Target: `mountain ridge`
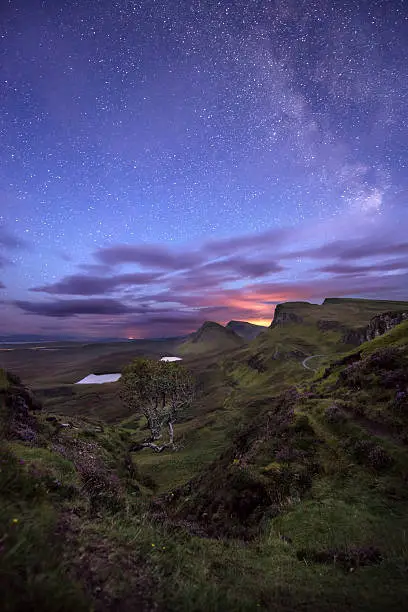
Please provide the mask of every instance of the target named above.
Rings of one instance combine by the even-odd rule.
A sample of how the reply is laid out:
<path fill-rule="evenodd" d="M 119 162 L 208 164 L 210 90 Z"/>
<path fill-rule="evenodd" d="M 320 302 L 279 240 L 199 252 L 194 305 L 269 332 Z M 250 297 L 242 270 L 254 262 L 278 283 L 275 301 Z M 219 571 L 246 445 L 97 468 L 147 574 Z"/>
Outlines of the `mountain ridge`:
<path fill-rule="evenodd" d="M 227 323 L 225 327 L 228 329 L 232 329 L 236 334 L 242 337 L 246 340 L 251 340 L 257 337 L 261 333 L 269 327 L 254 324 L 244 321 L 232 320 Z"/>
<path fill-rule="evenodd" d="M 185 354 L 225 350 L 231 348 L 235 348 L 244 344 L 244 339 L 242 338 L 231 329 L 213 321 L 206 321 L 182 343 L 178 347 L 181 354 Z"/>

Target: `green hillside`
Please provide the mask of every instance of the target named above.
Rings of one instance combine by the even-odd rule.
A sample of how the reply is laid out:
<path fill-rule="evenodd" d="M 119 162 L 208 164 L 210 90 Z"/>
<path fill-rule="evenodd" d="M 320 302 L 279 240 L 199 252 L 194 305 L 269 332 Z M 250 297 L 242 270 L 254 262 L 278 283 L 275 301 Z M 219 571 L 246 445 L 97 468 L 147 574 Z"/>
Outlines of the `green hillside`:
<path fill-rule="evenodd" d="M 217 352 L 226 351 L 241 346 L 244 342 L 243 338 L 237 335 L 232 329 L 224 327 L 218 323 L 207 321 L 197 331 L 193 333 L 182 343 L 176 348 L 181 355 L 192 355 L 200 353 Z"/>
<path fill-rule="evenodd" d="M 274 319 L 271 326 L 273 328 L 280 324 L 280 319 L 288 318 L 288 323 L 291 323 L 290 318 L 293 317 L 293 322 L 303 323 L 329 329 L 331 322 L 333 330 L 342 326 L 348 329 L 358 329 L 367 325 L 370 319 L 375 315 L 389 311 L 408 311 L 408 301 L 374 300 L 347 298 L 326 298 L 321 305 L 304 302 L 288 302 L 280 304 L 276 307 Z"/>
<path fill-rule="evenodd" d="M 361 343 L 366 329 L 372 318 L 385 312 L 403 312 L 408 313 L 408 302 L 377 300 L 369 300 L 344 298 L 328 298 L 320 305 L 313 304 L 306 302 L 290 302 L 278 305 L 270 328 L 251 343 L 249 349 L 251 355 L 268 367 L 273 366 L 272 361 L 278 359 L 285 359 L 289 356 L 306 357 L 315 354 L 323 354 L 329 357 L 347 350 Z"/>
<path fill-rule="evenodd" d="M 51 415 L 17 379 L 0 370 L 1 469 L 0 474 L 0 584 L 5 610 L 98 610 L 226 611 L 251 612 L 255 610 L 327 612 L 349 610 L 375 611 L 404 609 L 407 596 L 408 544 L 408 320 L 375 339 L 352 348 L 339 339 L 340 331 L 317 329 L 322 311 L 349 329 L 366 326 L 380 305 L 359 300 L 327 300 L 316 317 L 314 304 L 285 310 L 303 318 L 278 324 L 248 345 L 237 343 L 231 351 L 193 352 L 182 361 L 197 377 L 197 400 L 175 429 L 176 451 L 155 452 L 150 449 L 131 451 L 148 435 L 145 418 L 120 411 L 118 397 L 111 401 L 115 418 L 110 420 L 108 402 L 100 416 L 71 406 L 69 416 Z M 313 352 L 327 355 L 317 373 L 305 368 L 301 361 Z M 404 310 L 408 304 L 385 303 L 386 311 Z M 213 347 L 224 332 L 209 326 L 215 340 Z M 356 309 L 348 321 L 344 308 Z M 99 404 L 95 394 L 89 404 Z"/>

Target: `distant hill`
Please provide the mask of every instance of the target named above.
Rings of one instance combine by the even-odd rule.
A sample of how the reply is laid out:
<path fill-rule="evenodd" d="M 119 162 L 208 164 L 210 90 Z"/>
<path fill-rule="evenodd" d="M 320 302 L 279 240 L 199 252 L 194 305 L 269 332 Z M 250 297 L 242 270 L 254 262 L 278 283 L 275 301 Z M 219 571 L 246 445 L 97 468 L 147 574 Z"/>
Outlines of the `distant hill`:
<path fill-rule="evenodd" d="M 217 351 L 226 350 L 236 348 L 244 344 L 244 339 L 231 329 L 223 326 L 215 322 L 207 321 L 195 332 L 190 335 L 178 348 L 179 354 L 192 354 Z"/>
<path fill-rule="evenodd" d="M 255 338 L 261 333 L 267 329 L 267 327 L 258 325 L 243 321 L 239 321 L 231 320 L 226 326 L 227 329 L 231 329 L 233 331 L 239 336 L 249 341 Z"/>
<path fill-rule="evenodd" d="M 341 326 L 351 329 L 357 329 L 367 325 L 372 317 L 381 313 L 389 311 L 408 311 L 408 301 L 375 300 L 346 298 L 326 298 L 321 305 L 307 302 L 288 302 L 277 305 L 270 328 L 274 328 L 287 323 L 298 323 L 315 324 L 324 329 L 337 329 Z"/>
<path fill-rule="evenodd" d="M 333 355 L 351 349 L 389 329 L 405 318 L 404 313 L 408 316 L 408 301 L 371 300 L 346 298 L 328 298 L 320 305 L 307 302 L 290 302 L 279 304 L 276 308 L 272 323 L 266 332 L 257 337 L 250 346 L 251 357 L 261 368 L 266 367 L 271 360 L 293 358 L 297 359 L 315 354 Z"/>

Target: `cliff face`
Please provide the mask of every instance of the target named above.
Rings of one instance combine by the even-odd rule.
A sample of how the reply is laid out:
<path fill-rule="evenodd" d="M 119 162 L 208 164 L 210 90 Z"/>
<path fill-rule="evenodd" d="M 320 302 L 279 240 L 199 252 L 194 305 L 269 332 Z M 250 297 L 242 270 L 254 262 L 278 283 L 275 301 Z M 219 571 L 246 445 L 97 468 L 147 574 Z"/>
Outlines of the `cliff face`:
<path fill-rule="evenodd" d="M 385 312 L 375 316 L 371 319 L 367 327 L 353 330 L 347 330 L 344 334 L 342 340 L 344 343 L 358 345 L 382 335 L 408 318 L 408 312 L 400 312 Z"/>
<path fill-rule="evenodd" d="M 286 304 L 280 304 L 276 306 L 273 320 L 271 324 L 270 328 L 273 328 L 279 325 L 282 325 L 290 323 L 303 323 L 303 318 L 299 315 L 293 312 L 285 310 Z"/>
<path fill-rule="evenodd" d="M 366 330 L 365 340 L 372 340 L 378 336 L 382 335 L 397 325 L 404 321 L 408 319 L 408 312 L 386 312 L 372 318 Z"/>
<path fill-rule="evenodd" d="M 320 332 L 326 332 L 335 331 L 341 334 L 341 342 L 348 345 L 357 346 L 385 333 L 408 318 L 408 309 L 394 310 L 387 310 L 374 314 L 370 303 L 371 313 L 369 308 L 363 309 L 356 319 L 354 309 L 349 310 L 339 309 L 338 314 L 333 307 L 343 304 L 347 305 L 354 300 L 326 299 L 322 307 L 300 302 L 296 303 L 284 303 L 276 306 L 274 318 L 270 328 L 291 324 L 301 324 L 316 325 Z M 386 306 L 387 302 L 371 301 L 376 306 Z M 324 305 L 331 306 L 331 311 L 324 312 Z M 360 300 L 364 307 L 364 300 Z M 396 303 L 397 309 L 400 303 Z M 326 313 L 327 318 L 323 318 Z M 367 323 L 364 322 L 365 316 Z"/>

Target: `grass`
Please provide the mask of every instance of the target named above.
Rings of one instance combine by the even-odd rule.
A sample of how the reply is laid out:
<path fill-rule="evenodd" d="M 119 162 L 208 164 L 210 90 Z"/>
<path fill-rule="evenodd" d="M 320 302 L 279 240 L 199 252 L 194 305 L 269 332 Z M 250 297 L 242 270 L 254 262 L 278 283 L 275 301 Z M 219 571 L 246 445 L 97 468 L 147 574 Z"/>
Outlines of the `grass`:
<path fill-rule="evenodd" d="M 391 346 L 405 348 L 408 344 L 408 321 L 404 321 L 399 325 L 392 329 L 387 333 L 382 336 L 376 338 L 370 342 L 361 345 L 360 349 L 364 357 L 369 354 L 382 348 L 385 348 Z"/>
<path fill-rule="evenodd" d="M 112 392 L 91 388 L 78 390 L 78 395 L 56 395 L 36 421 L 40 432 L 34 445 L 15 438 L 3 441 L 0 477 L 0 583 L 7 610 L 126 610 L 251 611 L 259 609 L 287 612 L 295 609 L 318 612 L 349 610 L 403 610 L 407 599 L 408 534 L 408 449 L 399 436 L 406 423 L 404 413 L 394 412 L 395 387 L 383 383 L 406 367 L 408 356 L 408 327 L 405 322 L 380 338 L 345 353 L 345 347 L 335 345 L 335 331 L 321 337 L 311 323 L 272 329 L 262 338 L 229 354 L 214 353 L 185 359 L 198 377 L 201 390 L 192 409 L 174 429 L 179 451 L 156 454 L 149 449 L 128 454 L 129 448 L 147 435 L 143 418 L 125 413 Z M 372 311 L 372 303 L 330 300 L 323 310 L 329 318 L 342 309 L 353 313 L 352 325 Z M 302 368 L 300 360 L 316 347 L 322 354 L 335 346 L 334 357 L 320 362 L 326 368 L 315 374 Z M 50 407 L 57 414 L 55 401 L 60 401 L 63 414 L 56 421 L 70 421 L 74 427 L 64 428 L 46 420 Z M 4 374 L 0 388 L 4 402 L 9 383 Z M 378 448 L 393 460 L 382 464 Z M 278 337 L 281 356 L 274 357 Z M 312 317 L 317 308 L 304 305 Z M 346 369 L 354 362 L 353 377 Z M 368 461 L 372 447 L 377 453 Z M 398 433 L 390 426 L 398 422 Z"/>
<path fill-rule="evenodd" d="M 202 424 L 195 429 L 196 421 L 189 422 L 188 427 L 180 425 L 175 427 L 176 442 L 181 445 L 181 449 L 176 452 L 169 451 L 156 454 L 148 450 L 133 454 L 141 474 L 150 476 L 155 482 L 157 487 L 156 492 L 160 494 L 166 492 L 183 485 L 196 475 L 207 465 L 216 460 L 225 447 L 226 443 L 225 427 L 221 423 L 216 425 L 210 424 Z"/>
<path fill-rule="evenodd" d="M 0 581 L 3 611 L 40 609 L 52 611 L 57 610 L 88 610 L 86 598 L 78 585 L 66 579 L 66 564 L 62 559 L 62 543 L 55 533 L 58 516 L 58 510 L 53 499 L 48 496 L 48 490 L 42 480 L 34 478 L 25 464 L 21 464 L 11 449 L 1 445 L 0 452 L 1 461 L 0 482 L 0 537 Z"/>

